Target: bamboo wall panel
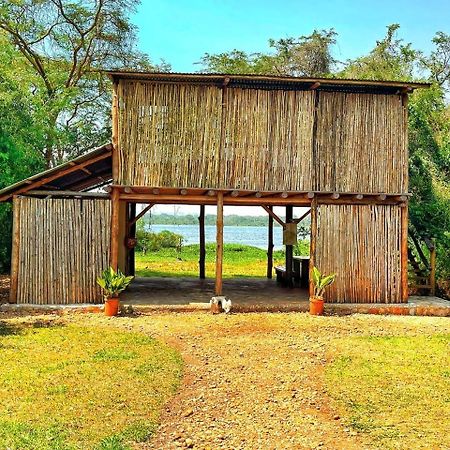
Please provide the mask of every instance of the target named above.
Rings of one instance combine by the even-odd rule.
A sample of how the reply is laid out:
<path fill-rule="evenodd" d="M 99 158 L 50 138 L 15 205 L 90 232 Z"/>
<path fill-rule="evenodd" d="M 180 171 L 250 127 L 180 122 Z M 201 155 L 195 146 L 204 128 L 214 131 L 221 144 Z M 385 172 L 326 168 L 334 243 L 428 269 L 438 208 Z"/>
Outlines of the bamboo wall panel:
<path fill-rule="evenodd" d="M 18 251 L 19 263 L 18 272 L 17 303 L 48 304 L 97 303 L 102 300 L 101 290 L 96 284 L 96 278 L 109 264 L 110 230 L 110 200 L 46 199 L 19 197 L 14 200 L 14 208 L 18 208 L 21 241 Z"/>
<path fill-rule="evenodd" d="M 315 190 L 322 191 L 387 193 L 402 193 L 408 191 L 408 164 L 406 112 L 400 95 L 391 95 L 320 92 L 317 115 L 316 135 L 314 155 L 315 167 Z"/>
<path fill-rule="evenodd" d="M 314 116 L 314 91 L 298 91 L 239 89 L 226 89 L 224 128 L 225 132 L 223 158 L 223 168 L 220 186 L 226 188 L 273 191 L 280 190 L 300 191 L 312 189 L 312 140 Z"/>
<path fill-rule="evenodd" d="M 317 205 L 317 232 L 315 243 L 314 265 L 324 274 L 337 273 L 336 281 L 325 294 L 325 301 L 343 303 L 402 303 L 401 288 L 401 207 L 385 205 Z"/>
<path fill-rule="evenodd" d="M 119 184 L 143 186 L 188 187 L 218 187 L 219 157 L 222 105 L 221 89 L 215 87 L 178 84 L 155 84 L 127 81 L 121 81 L 118 88 L 119 104 L 119 128 L 118 132 L 119 160 Z"/>

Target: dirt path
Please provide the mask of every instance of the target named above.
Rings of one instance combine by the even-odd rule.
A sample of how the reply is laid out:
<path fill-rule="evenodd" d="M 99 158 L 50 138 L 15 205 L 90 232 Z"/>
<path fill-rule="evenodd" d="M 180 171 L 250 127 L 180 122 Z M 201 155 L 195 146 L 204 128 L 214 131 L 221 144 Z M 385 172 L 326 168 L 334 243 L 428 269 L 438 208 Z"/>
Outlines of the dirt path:
<path fill-rule="evenodd" d="M 180 350 L 186 363 L 184 380 L 179 392 L 167 406 L 161 418 L 161 425 L 151 443 L 137 448 L 152 449 L 190 448 L 209 449 L 363 449 L 369 447 L 363 436 L 347 428 L 333 410 L 321 384 L 324 366 L 326 362 L 327 342 L 334 337 L 362 334 L 409 333 L 419 333 L 424 328 L 433 328 L 437 322 L 446 319 L 426 318 L 358 316 L 348 317 L 312 317 L 306 314 L 250 314 L 212 316 L 206 313 L 160 314 L 130 318 L 113 319 L 115 325 L 137 329 L 163 339 Z"/>

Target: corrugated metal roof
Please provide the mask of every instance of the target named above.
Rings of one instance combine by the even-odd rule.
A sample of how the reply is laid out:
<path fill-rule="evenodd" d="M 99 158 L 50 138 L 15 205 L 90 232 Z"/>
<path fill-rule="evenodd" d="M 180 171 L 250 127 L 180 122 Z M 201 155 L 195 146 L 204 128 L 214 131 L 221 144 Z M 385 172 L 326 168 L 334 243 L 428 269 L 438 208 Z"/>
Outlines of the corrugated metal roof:
<path fill-rule="evenodd" d="M 76 191 L 80 191 L 91 188 L 101 184 L 101 179 L 109 180 L 111 177 L 112 167 L 111 158 L 105 159 L 97 158 L 103 155 L 109 155 L 112 151 L 112 144 L 106 144 L 89 152 L 55 167 L 42 172 L 20 181 L 12 185 L 0 190 L 0 202 L 4 201 L 8 201 L 17 193 L 21 193 L 24 188 L 32 186 L 36 184 L 49 186 L 56 189 L 68 189 Z M 74 167 L 74 170 L 68 174 L 66 172 L 70 167 Z M 89 161 L 93 161 L 92 164 L 82 164 Z M 62 173 L 61 177 L 57 177 L 59 173 Z M 81 164 L 83 168 L 77 169 Z M 49 179 L 50 177 L 51 181 L 45 181 Z"/>
<path fill-rule="evenodd" d="M 392 81 L 364 80 L 348 79 L 295 77 L 288 76 L 237 74 L 227 74 L 209 73 L 205 74 L 193 73 L 170 73 L 144 72 L 115 70 L 105 72 L 114 80 L 123 79 L 162 82 L 174 82 L 179 83 L 184 82 L 195 84 L 211 84 L 221 86 L 225 84 L 230 87 L 258 88 L 275 89 L 309 89 L 314 86 L 318 89 L 322 90 L 370 92 L 381 92 L 395 93 L 398 91 L 411 91 L 417 88 L 426 88 L 431 85 L 427 83 Z"/>

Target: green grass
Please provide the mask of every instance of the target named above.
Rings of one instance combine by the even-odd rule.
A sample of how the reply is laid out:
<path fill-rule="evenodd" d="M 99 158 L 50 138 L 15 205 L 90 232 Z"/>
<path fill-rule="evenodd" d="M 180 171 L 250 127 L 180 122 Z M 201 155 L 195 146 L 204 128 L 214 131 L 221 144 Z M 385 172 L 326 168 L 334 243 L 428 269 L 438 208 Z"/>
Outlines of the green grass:
<path fill-rule="evenodd" d="M 131 448 L 131 443 L 144 441 L 154 432 L 162 405 L 177 389 L 182 372 L 182 361 L 178 352 L 143 334 L 120 331 L 111 328 L 73 325 L 64 326 L 6 325 L 0 322 L 0 413 L 0 449 L 24 449 L 55 450 L 88 449 L 121 450 Z"/>
<path fill-rule="evenodd" d="M 427 448 L 449 448 L 448 427 L 450 423 L 450 335 L 425 336 L 355 337 L 340 339 L 332 345 L 333 349 L 332 362 L 326 371 L 326 383 L 328 392 L 335 402 L 340 414 L 348 425 L 358 432 L 367 434 L 373 441 L 376 448 L 424 448 L 421 442 L 427 442 Z"/>
<path fill-rule="evenodd" d="M 150 252 L 145 255 L 136 253 L 136 275 L 140 277 L 156 276 L 167 277 L 198 277 L 199 244 L 184 246 L 180 252 L 172 248 L 165 248 L 155 252 Z M 266 250 L 246 245 L 236 244 L 224 244 L 223 274 L 224 278 L 245 277 L 265 277 L 267 268 L 267 255 Z M 206 277 L 214 277 L 215 269 L 215 244 L 206 244 Z M 284 264 L 284 251 L 274 251 L 274 265 Z M 308 251 L 308 243 L 301 243 L 302 254 Z"/>

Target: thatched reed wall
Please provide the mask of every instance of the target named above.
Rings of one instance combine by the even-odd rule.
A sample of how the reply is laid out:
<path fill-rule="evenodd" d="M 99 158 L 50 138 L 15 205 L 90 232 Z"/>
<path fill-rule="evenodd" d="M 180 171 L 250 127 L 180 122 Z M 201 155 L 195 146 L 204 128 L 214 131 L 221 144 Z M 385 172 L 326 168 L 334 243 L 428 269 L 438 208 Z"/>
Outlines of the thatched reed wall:
<path fill-rule="evenodd" d="M 402 193 L 407 191 L 408 160 L 407 145 L 406 110 L 399 95 L 352 94 L 329 92 L 321 92 L 317 114 L 316 137 L 314 145 L 315 177 L 315 191 Z"/>
<path fill-rule="evenodd" d="M 324 273 L 337 273 L 336 282 L 329 288 L 325 295 L 325 299 L 330 302 L 367 303 L 373 302 L 382 303 L 402 303 L 401 286 L 401 206 L 389 205 L 317 205 L 317 223 L 316 248 L 313 256 L 314 264 Z"/>
<path fill-rule="evenodd" d="M 14 200 L 15 215 L 14 234 L 18 233 L 19 239 L 17 249 L 17 271 L 12 280 L 16 285 L 18 303 L 48 304 L 95 303 L 102 301 L 101 292 L 95 281 L 100 272 L 109 266 L 110 230 L 110 200 L 51 199 L 43 199 L 20 197 Z"/>
<path fill-rule="evenodd" d="M 225 188 L 270 191 L 284 190 L 293 191 L 317 190 L 322 191 L 399 193 L 407 191 L 407 165 L 406 110 L 399 95 L 313 91 L 246 89 L 187 84 L 169 84 L 127 80 L 121 80 L 118 86 L 119 111 L 118 144 L 119 149 L 118 180 L 120 184 L 140 186 Z"/>

